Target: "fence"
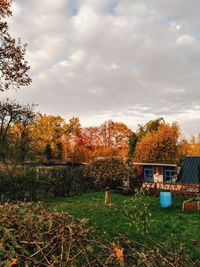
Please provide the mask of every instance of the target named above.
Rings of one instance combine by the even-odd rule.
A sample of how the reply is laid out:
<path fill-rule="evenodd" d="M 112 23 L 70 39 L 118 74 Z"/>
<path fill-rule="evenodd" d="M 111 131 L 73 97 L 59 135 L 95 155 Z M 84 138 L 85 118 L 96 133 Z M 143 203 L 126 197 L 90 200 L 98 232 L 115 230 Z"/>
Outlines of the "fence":
<path fill-rule="evenodd" d="M 171 191 L 174 196 L 178 196 L 186 198 L 189 197 L 197 196 L 200 192 L 200 184 L 188 184 L 168 183 L 156 182 L 158 183 L 150 182 L 143 182 L 143 183 L 142 187 L 147 190 L 148 190 L 153 194 L 156 196 L 160 194 L 158 193 L 163 190 L 167 190 Z"/>

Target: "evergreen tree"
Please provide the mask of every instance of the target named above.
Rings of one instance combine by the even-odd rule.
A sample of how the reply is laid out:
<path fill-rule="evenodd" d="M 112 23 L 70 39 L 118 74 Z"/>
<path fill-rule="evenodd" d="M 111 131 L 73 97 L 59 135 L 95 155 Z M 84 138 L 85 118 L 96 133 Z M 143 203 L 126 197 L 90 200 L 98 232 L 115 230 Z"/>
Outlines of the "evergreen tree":
<path fill-rule="evenodd" d="M 134 153 L 136 145 L 138 141 L 138 137 L 136 133 L 134 132 L 133 131 L 129 138 L 129 147 L 128 158 L 131 159 L 133 158 Z"/>
<path fill-rule="evenodd" d="M 47 142 L 46 147 L 44 153 L 47 159 L 48 160 L 52 159 L 52 149 L 50 144 L 48 143 Z"/>

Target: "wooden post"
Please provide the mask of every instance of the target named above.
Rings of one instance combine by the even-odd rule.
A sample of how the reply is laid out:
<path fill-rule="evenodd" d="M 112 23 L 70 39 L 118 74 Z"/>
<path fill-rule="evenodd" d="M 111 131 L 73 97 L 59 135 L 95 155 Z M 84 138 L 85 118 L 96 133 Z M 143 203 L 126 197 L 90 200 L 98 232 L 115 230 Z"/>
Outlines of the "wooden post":
<path fill-rule="evenodd" d="M 105 196 L 105 204 L 110 205 L 111 203 L 110 190 L 110 188 L 108 187 L 106 187 Z"/>
<path fill-rule="evenodd" d="M 154 188 L 154 195 L 157 196 L 157 183 L 155 183 Z"/>

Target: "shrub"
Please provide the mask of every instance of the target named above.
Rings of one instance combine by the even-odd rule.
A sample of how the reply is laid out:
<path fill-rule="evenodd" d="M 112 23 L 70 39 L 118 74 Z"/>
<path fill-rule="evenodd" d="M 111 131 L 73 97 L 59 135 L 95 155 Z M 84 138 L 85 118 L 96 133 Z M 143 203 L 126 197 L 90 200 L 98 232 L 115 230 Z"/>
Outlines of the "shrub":
<path fill-rule="evenodd" d="M 47 195 L 52 195 L 56 197 L 69 195 L 71 191 L 71 182 L 72 178 L 71 174 L 70 169 L 69 167 L 41 167 L 39 168 L 38 169 L 38 183 L 39 187 L 40 195 L 44 195 L 49 196 Z"/>
<path fill-rule="evenodd" d="M 91 191 L 94 187 L 92 180 L 86 176 L 84 178 L 83 172 L 83 168 L 85 167 L 77 167 L 73 168 L 67 167 L 60 167 L 54 168 L 56 167 L 47 168 L 43 167 L 45 168 L 40 168 L 39 175 L 39 186 L 45 194 L 49 194 L 50 193 L 57 197 L 62 196 L 66 196 L 79 194 Z"/>
<path fill-rule="evenodd" d="M 0 172 L 0 196 L 2 200 L 31 200 L 35 201 L 35 200 L 50 196 L 61 197 L 79 194 L 87 192 L 94 190 L 94 184 L 91 178 L 83 175 L 83 167 L 78 167 L 72 168 L 64 166 L 66 167 L 53 167 L 27 168 L 18 170 L 15 174 L 11 174 L 5 173 Z"/>
<path fill-rule="evenodd" d="M 33 169 L 28 168 L 28 169 L 21 170 L 17 170 L 15 174 L 11 174 L 4 172 L 0 172 L 0 185 L 1 199 L 20 200 L 26 199 L 35 200 L 36 198 L 37 190 L 36 171 Z"/>
<path fill-rule="evenodd" d="M 122 185 L 123 180 L 130 180 L 128 181 L 134 180 L 135 176 L 135 174 L 133 168 L 128 166 L 118 159 L 112 158 L 108 159 L 105 159 L 97 160 L 89 164 L 85 167 L 84 174 L 86 176 L 93 178 L 94 181 L 97 188 L 102 188 L 108 186 L 114 187 L 114 186 L 118 185 Z"/>
<path fill-rule="evenodd" d="M 145 193 L 142 188 L 140 189 L 136 189 L 136 193 L 135 196 L 129 199 L 124 201 L 124 210 L 130 225 L 135 226 L 137 230 L 143 239 L 146 239 L 148 235 L 149 231 L 149 228 L 151 221 L 150 222 L 151 214 L 149 210 L 149 198 Z"/>
<path fill-rule="evenodd" d="M 96 190 L 95 184 L 92 178 L 88 176 L 84 175 L 84 171 L 85 167 L 76 167 L 71 170 L 73 179 L 72 178 L 72 183 L 73 193 L 74 195 L 88 192 Z"/>

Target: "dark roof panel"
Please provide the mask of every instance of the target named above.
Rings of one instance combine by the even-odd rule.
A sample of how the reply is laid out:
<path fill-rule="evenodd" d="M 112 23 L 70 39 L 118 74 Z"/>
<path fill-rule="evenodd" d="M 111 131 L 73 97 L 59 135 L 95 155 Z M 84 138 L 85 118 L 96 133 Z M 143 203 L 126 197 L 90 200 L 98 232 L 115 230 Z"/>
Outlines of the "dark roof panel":
<path fill-rule="evenodd" d="M 200 183 L 200 163 L 200 156 L 189 156 L 184 159 L 184 160 L 181 167 L 181 171 L 180 176 L 181 174 L 180 181 L 181 183 L 196 184 Z"/>

